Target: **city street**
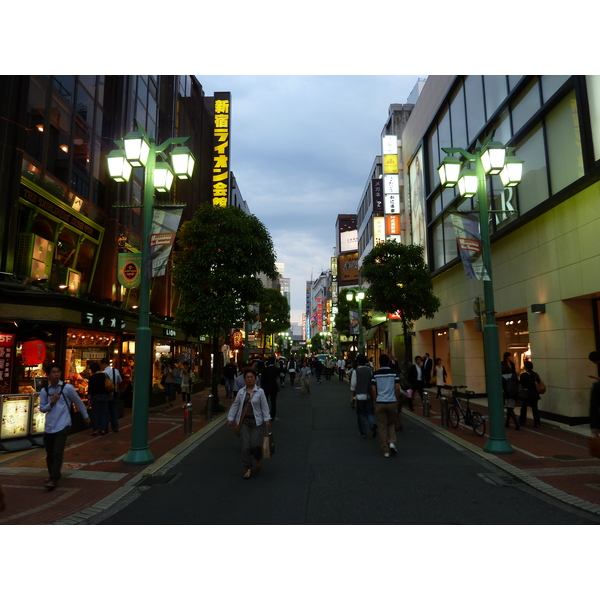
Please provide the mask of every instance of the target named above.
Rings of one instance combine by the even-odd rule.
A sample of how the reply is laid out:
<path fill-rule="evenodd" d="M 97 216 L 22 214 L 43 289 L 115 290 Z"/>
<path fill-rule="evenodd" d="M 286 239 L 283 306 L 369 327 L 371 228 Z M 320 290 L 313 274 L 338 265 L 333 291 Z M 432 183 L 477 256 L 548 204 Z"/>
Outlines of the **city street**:
<path fill-rule="evenodd" d="M 92 522 L 106 524 L 203 524 L 210 525 L 243 524 L 311 525 L 356 524 L 546 524 L 596 524 L 596 517 L 541 494 L 477 455 L 470 452 L 408 415 L 404 418 L 404 430 L 398 434 L 398 455 L 386 459 L 380 454 L 378 439 L 359 438 L 355 412 L 349 405 L 349 385 L 334 378 L 319 385 L 312 378 L 310 395 L 302 396 L 288 385 L 278 394 L 277 420 L 272 427 L 276 443 L 274 458 L 265 460 L 261 471 L 248 480 L 243 479 L 239 441 L 224 425 L 217 427 L 130 494 Z"/>

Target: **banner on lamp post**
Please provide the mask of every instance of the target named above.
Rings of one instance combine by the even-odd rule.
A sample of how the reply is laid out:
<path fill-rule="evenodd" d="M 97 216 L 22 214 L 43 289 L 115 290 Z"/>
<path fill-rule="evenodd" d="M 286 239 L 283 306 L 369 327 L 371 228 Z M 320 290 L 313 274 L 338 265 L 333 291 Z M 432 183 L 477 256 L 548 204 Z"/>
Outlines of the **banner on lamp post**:
<path fill-rule="evenodd" d="M 118 280 L 121 285 L 126 288 L 132 288 L 136 287 L 140 284 L 141 264 L 141 253 L 126 253 L 118 253 Z"/>
<path fill-rule="evenodd" d="M 183 207 L 179 206 L 166 206 L 154 208 L 152 230 L 150 238 L 149 257 L 149 264 L 147 267 L 147 277 L 153 277 L 165 275 L 167 264 L 179 225 L 180 220 L 183 212 Z"/>
<path fill-rule="evenodd" d="M 467 211 L 463 212 L 456 212 L 451 214 L 452 221 L 454 228 L 460 255 L 467 277 L 473 279 L 489 281 L 489 276 L 483 263 L 482 252 L 482 244 L 480 232 L 479 214 L 475 211 Z"/>

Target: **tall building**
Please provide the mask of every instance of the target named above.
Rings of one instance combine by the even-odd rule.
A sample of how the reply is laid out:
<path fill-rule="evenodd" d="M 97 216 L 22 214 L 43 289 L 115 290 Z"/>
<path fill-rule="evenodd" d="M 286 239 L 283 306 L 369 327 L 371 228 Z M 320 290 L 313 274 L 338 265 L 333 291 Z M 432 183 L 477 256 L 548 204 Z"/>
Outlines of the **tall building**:
<path fill-rule="evenodd" d="M 179 205 L 183 221 L 191 217 L 201 202 L 211 202 L 213 181 L 214 98 L 207 98 L 195 76 L 60 76 L 0 76 L 0 198 L 0 337 L 6 341 L 0 389 L 5 394 L 34 389 L 44 374 L 44 365 L 56 360 L 63 369 L 63 378 L 74 383 L 85 396 L 85 383 L 79 375 L 89 362 L 106 356 L 121 366 L 124 360 L 135 362 L 135 330 L 137 326 L 137 289 L 124 286 L 118 274 L 119 255 L 132 256 L 138 254 L 142 241 L 141 219 L 144 169 L 134 169 L 129 183 L 115 183 L 108 177 L 106 156 L 124 135 L 140 126 L 159 143 L 173 137 L 189 137 L 187 145 L 198 160 L 191 180 L 176 181 L 170 192 L 156 193 L 154 217 Z M 161 365 L 167 358 L 188 358 L 196 371 L 203 362 L 201 341 L 189 338 L 173 326 L 173 315 L 179 299 L 173 289 L 167 248 L 164 275 L 153 277 L 150 303 L 155 385 L 160 381 Z M 26 342 L 41 341 L 44 352 L 32 358 L 26 351 Z M 10 361 L 5 357 L 9 345 Z"/>
<path fill-rule="evenodd" d="M 514 148 L 514 154 L 524 161 L 522 181 L 516 188 L 504 188 L 498 175 L 487 179 L 488 197 L 491 211 L 490 227 L 496 319 L 500 335 L 500 355 L 509 351 L 519 371 L 529 358 L 549 389 L 539 404 L 542 415 L 574 425 L 588 420 L 590 379 L 586 376 L 595 368 L 588 360 L 588 352 L 600 348 L 600 247 L 597 242 L 600 218 L 600 76 L 529 76 L 429 76 L 402 135 L 403 164 L 409 180 L 404 199 L 411 211 L 411 241 L 424 245 L 433 280 L 435 294 L 441 299 L 441 308 L 434 318 L 417 321 L 414 354 L 430 353 L 432 357 L 440 357 L 455 384 L 464 384 L 476 392 L 485 392 L 484 347 L 479 318 L 473 309 L 482 293 L 482 282 L 467 278 L 459 257 L 451 216 L 454 211 L 474 210 L 476 199 L 463 199 L 454 188 L 441 188 L 437 169 L 445 156 L 444 147 L 471 149 L 493 131 L 495 140 Z"/>

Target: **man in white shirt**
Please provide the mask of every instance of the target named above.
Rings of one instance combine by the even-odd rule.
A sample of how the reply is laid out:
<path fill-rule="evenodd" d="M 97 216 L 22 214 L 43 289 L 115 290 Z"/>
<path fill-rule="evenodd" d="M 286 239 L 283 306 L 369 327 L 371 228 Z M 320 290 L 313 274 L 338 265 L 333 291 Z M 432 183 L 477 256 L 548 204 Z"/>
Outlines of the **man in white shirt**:
<path fill-rule="evenodd" d="M 40 411 L 46 413 L 45 428 L 43 439 L 46 452 L 46 460 L 49 476 L 46 480 L 45 487 L 52 491 L 55 487 L 57 482 L 61 477 L 61 470 L 67 437 L 72 423 L 70 414 L 71 403 L 75 403 L 84 418 L 87 427 L 91 423 L 85 406 L 73 386 L 65 383 L 61 380 L 61 368 L 55 363 L 51 363 L 46 370 L 49 380 L 49 385 L 40 391 Z"/>
<path fill-rule="evenodd" d="M 107 357 L 100 360 L 101 369 L 109 378 L 114 385 L 114 391 L 109 396 L 108 406 L 110 423 L 113 433 L 117 433 L 119 429 L 118 420 L 118 408 L 117 403 L 119 386 L 122 381 L 122 378 L 117 368 L 111 367 Z"/>
<path fill-rule="evenodd" d="M 337 360 L 338 378 L 339 381 L 343 381 L 345 374 L 345 370 L 346 366 L 345 359 L 341 358 Z"/>

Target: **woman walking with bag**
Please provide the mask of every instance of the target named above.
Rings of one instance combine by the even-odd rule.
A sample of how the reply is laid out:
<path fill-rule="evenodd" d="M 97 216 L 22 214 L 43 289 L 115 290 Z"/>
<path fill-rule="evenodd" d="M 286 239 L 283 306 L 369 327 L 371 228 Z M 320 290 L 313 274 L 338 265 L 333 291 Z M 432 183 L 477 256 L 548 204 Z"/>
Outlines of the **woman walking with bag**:
<path fill-rule="evenodd" d="M 246 480 L 251 477 L 254 458 L 255 462 L 255 470 L 260 469 L 263 457 L 262 448 L 263 439 L 268 433 L 271 418 L 267 401 L 264 391 L 256 385 L 256 371 L 247 368 L 244 373 L 245 386 L 239 390 L 228 414 L 228 428 L 238 430 L 241 437 L 242 455 L 244 472 L 243 476 Z"/>
<path fill-rule="evenodd" d="M 501 369 L 504 399 L 504 403 L 506 408 L 506 414 L 505 427 L 509 428 L 511 419 L 514 422 L 516 431 L 521 429 L 514 410 L 516 404 L 518 389 L 518 380 L 514 363 L 510 360 L 511 352 L 505 352 L 501 364 Z"/>

